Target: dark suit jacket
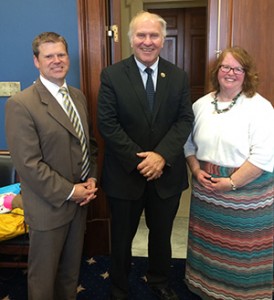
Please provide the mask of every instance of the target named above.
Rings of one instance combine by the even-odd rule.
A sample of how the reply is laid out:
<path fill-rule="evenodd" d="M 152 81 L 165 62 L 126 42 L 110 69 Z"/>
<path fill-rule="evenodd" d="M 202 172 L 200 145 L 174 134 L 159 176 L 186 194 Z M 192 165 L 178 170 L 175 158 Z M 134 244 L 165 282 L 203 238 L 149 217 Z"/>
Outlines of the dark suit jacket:
<path fill-rule="evenodd" d="M 71 221 L 75 213 L 77 206 L 74 202 L 66 200 L 73 188 L 74 183 L 80 182 L 82 153 L 79 139 L 73 127 L 66 114 L 53 96 L 38 79 L 34 85 L 8 99 L 6 106 L 6 135 L 13 162 L 20 177 L 23 202 L 26 222 L 35 230 L 49 230 L 63 225 Z M 78 110 L 89 145 L 89 149 L 91 160 L 91 166 L 90 177 L 96 177 L 96 162 L 97 144 L 91 134 L 85 97 L 80 90 L 69 86 L 69 92 Z"/>
<path fill-rule="evenodd" d="M 159 59 L 157 85 L 155 99 L 154 112 L 150 112 L 143 83 L 136 63 L 133 56 L 126 59 L 103 70 L 101 76 L 101 85 L 98 104 L 98 128 L 105 141 L 105 151 L 102 181 L 103 190 L 110 196 L 125 199 L 138 199 L 142 194 L 146 184 L 146 179 L 135 169 L 141 160 L 136 156 L 136 152 L 147 151 L 154 151 L 162 155 L 166 161 L 163 175 L 158 179 L 154 181 L 159 195 L 163 198 L 174 196 L 188 187 L 187 173 L 183 147 L 191 131 L 193 120 L 193 114 L 189 94 L 188 82 L 186 73 L 169 62 L 161 58 Z"/>

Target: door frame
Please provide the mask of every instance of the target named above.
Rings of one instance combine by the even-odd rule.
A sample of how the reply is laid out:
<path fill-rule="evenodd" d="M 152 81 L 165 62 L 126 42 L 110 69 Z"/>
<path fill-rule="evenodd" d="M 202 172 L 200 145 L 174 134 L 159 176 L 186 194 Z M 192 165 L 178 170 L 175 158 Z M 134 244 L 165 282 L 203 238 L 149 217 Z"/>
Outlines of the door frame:
<path fill-rule="evenodd" d="M 120 0 L 77 0 L 78 16 L 79 45 L 80 65 L 80 81 L 81 89 L 86 96 L 87 100 L 90 119 L 98 145 L 98 188 L 97 198 L 93 200 L 89 207 L 87 221 L 86 236 L 84 250 L 87 255 L 91 256 L 95 255 L 110 254 L 110 215 L 108 206 L 105 195 L 100 186 L 100 179 L 103 161 L 104 149 L 104 142 L 98 131 L 96 124 L 97 108 L 97 100 L 100 83 L 100 76 L 101 70 L 109 64 L 120 59 L 120 45 L 114 42 L 108 37 L 109 23 L 120 20 L 120 11 L 117 11 L 117 7 L 120 7 Z"/>

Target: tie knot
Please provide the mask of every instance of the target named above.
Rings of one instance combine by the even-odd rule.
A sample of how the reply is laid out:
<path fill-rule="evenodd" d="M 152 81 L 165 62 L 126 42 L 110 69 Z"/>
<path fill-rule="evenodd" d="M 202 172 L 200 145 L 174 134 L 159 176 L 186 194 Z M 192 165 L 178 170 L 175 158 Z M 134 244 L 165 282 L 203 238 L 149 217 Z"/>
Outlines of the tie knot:
<path fill-rule="evenodd" d="M 68 95 L 68 91 L 66 87 L 61 87 L 59 90 L 59 91 L 63 96 Z"/>
<path fill-rule="evenodd" d="M 153 71 L 151 68 L 147 67 L 145 70 L 145 72 L 149 75 L 151 75 Z"/>

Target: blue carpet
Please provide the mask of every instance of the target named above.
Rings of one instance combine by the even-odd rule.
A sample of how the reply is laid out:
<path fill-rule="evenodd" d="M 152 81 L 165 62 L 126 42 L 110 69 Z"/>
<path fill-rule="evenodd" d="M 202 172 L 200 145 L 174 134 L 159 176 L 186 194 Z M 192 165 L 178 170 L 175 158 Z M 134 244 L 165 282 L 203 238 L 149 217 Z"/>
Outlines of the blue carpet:
<path fill-rule="evenodd" d="M 110 282 L 108 275 L 109 263 L 109 256 L 96 256 L 92 258 L 83 257 L 79 282 L 77 300 L 104 300 L 108 299 Z M 27 277 L 26 270 L 18 269 L 0 269 L 0 300 L 27 300 Z M 136 300 L 155 300 L 157 299 L 153 296 L 144 279 L 147 267 L 147 258 L 141 257 L 133 257 L 132 264 L 132 269 L 129 281 L 130 281 L 131 293 L 129 299 Z M 184 283 L 185 259 L 172 259 L 171 278 L 171 286 L 177 293 L 181 300 L 200 300 L 200 298 L 189 291 Z"/>

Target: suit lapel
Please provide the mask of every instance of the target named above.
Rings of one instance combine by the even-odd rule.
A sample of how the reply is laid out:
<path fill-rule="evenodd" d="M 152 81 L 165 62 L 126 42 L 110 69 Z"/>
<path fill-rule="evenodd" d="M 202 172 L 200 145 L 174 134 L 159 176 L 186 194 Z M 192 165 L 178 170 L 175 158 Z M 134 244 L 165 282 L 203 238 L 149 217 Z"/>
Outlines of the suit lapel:
<path fill-rule="evenodd" d="M 133 55 L 125 61 L 126 69 L 126 73 L 130 81 L 144 112 L 144 114 L 149 124 L 152 124 L 156 119 L 157 114 L 161 106 L 161 103 L 167 99 L 168 95 L 169 78 L 170 72 L 168 66 L 165 62 L 161 57 L 159 59 L 157 81 L 156 92 L 155 96 L 155 100 L 153 112 L 150 111 L 147 101 L 145 89 L 140 74 L 138 67 L 134 59 Z"/>
<path fill-rule="evenodd" d="M 135 93 L 136 94 L 142 108 L 143 108 L 144 114 L 147 119 L 149 123 L 151 123 L 152 115 L 147 102 L 146 93 L 140 73 L 137 65 L 134 59 L 134 58 L 133 54 L 131 57 L 126 60 L 125 61 L 126 69 L 126 73 L 131 83 L 131 85 Z"/>
<path fill-rule="evenodd" d="M 80 117 L 84 132 L 85 136 L 88 137 L 89 135 L 89 126 L 86 117 L 86 113 L 84 108 L 82 104 L 82 102 L 79 98 L 79 95 L 71 90 L 68 86 L 69 90 L 69 93 L 72 99 Z"/>
<path fill-rule="evenodd" d="M 155 98 L 153 114 L 153 121 L 155 120 L 158 112 L 161 106 L 161 103 L 166 100 L 168 96 L 169 76 L 169 72 L 168 68 L 164 62 L 161 58 L 159 58 L 158 69 L 157 82 Z"/>
<path fill-rule="evenodd" d="M 60 124 L 64 127 L 72 134 L 77 137 L 78 137 L 72 124 L 68 117 L 62 108 L 57 101 L 52 95 L 45 87 L 40 80 L 41 79 L 37 79 L 35 86 L 37 90 L 40 95 L 41 101 L 44 105 L 47 105 L 48 111 L 49 114 Z"/>

